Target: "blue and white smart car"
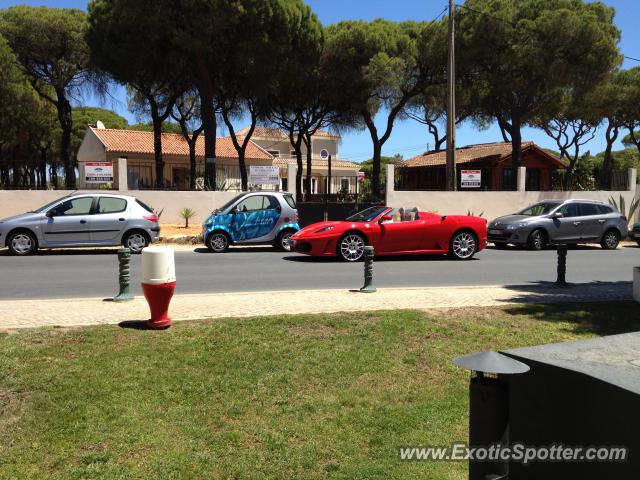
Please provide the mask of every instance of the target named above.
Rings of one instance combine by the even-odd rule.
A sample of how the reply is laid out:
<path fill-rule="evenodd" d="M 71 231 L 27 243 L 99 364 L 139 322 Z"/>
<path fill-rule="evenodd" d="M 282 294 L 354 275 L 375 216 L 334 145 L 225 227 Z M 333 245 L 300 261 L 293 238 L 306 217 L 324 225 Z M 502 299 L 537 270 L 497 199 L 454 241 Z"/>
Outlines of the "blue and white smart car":
<path fill-rule="evenodd" d="M 203 233 L 205 245 L 213 252 L 225 252 L 230 245 L 263 244 L 270 244 L 279 250 L 290 251 L 290 237 L 300 229 L 298 222 L 298 214 L 294 198 L 291 194 L 283 192 L 253 192 L 239 195 L 214 212 L 208 217 L 203 225 Z"/>

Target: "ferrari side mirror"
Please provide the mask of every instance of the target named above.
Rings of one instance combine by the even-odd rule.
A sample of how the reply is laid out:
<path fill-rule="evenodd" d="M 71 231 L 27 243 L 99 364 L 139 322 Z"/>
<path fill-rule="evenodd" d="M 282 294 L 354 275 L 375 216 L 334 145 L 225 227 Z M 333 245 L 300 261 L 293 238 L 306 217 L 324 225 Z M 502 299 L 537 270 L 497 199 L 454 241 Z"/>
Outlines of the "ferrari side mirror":
<path fill-rule="evenodd" d="M 388 215 L 383 215 L 378 222 L 382 224 L 383 223 L 393 221 L 393 217 Z"/>

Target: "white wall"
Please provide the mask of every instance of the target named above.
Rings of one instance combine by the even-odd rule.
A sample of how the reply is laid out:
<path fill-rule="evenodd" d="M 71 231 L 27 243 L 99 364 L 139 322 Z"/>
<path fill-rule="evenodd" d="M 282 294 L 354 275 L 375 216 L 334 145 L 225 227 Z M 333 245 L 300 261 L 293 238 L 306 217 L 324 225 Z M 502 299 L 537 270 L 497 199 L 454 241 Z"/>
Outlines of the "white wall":
<path fill-rule="evenodd" d="M 134 196 L 158 211 L 164 208 L 161 218 L 161 223 L 184 223 L 183 219 L 178 216 L 178 212 L 186 207 L 196 210 L 196 215 L 191 221 L 192 223 L 201 222 L 216 208 L 221 206 L 240 192 L 170 191 L 128 191 L 111 193 L 117 193 Z M 32 210 L 55 200 L 72 192 L 60 190 L 37 191 L 11 190 L 0 190 L 0 219 Z"/>
<path fill-rule="evenodd" d="M 545 199 L 561 199 L 574 198 L 607 201 L 612 195 L 617 202 L 621 193 L 629 206 L 636 193 L 627 191 L 621 192 L 586 191 L 570 192 L 535 191 L 517 192 L 512 191 L 472 192 L 416 191 L 395 191 L 388 194 L 387 201 L 388 206 L 407 207 L 416 207 L 422 211 L 431 211 L 444 215 L 466 214 L 470 211 L 477 216 L 482 212 L 484 218 L 491 219 L 519 211 L 527 206 Z"/>

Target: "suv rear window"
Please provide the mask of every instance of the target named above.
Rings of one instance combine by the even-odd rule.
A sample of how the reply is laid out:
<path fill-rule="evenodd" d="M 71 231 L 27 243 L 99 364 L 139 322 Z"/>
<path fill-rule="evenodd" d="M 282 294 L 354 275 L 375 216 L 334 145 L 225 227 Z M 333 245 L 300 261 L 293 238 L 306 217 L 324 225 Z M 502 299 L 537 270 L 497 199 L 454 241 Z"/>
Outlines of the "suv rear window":
<path fill-rule="evenodd" d="M 581 216 L 591 216 L 600 214 L 596 204 L 592 204 L 582 203 L 584 204 L 580 204 L 580 212 Z"/>
<path fill-rule="evenodd" d="M 603 205 L 597 205 L 598 209 L 600 212 L 600 214 L 608 214 L 613 213 L 613 209 L 611 207 Z"/>
<path fill-rule="evenodd" d="M 136 203 L 138 204 L 146 210 L 151 213 L 154 213 L 154 210 L 149 206 L 140 200 L 136 198 Z"/>
<path fill-rule="evenodd" d="M 288 205 L 293 209 L 296 209 L 296 204 L 294 199 L 293 196 L 289 195 L 285 195 L 283 196 Z"/>

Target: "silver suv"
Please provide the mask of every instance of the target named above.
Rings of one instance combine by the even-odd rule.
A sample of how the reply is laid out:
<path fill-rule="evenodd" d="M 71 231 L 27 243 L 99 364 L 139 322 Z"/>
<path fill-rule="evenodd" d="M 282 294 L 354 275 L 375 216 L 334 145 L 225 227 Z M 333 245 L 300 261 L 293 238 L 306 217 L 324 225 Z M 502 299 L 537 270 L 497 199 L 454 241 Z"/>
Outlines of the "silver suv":
<path fill-rule="evenodd" d="M 534 250 L 540 250 L 549 244 L 565 243 L 569 244 L 588 243 L 598 243 L 605 249 L 615 249 L 622 238 L 627 237 L 627 218 L 613 206 L 601 201 L 571 199 L 573 200 L 546 200 L 528 207 L 518 213 L 497 218 L 488 224 L 488 241 L 494 243 L 497 248 L 504 248 L 507 244 L 524 245 Z"/>
<path fill-rule="evenodd" d="M 105 193 L 74 193 L 43 206 L 36 210 L 0 221 L 0 246 L 7 246 L 12 255 L 29 255 L 41 248 L 49 249 L 57 248 L 124 245 L 137 254 L 151 242 L 158 240 L 160 229 L 157 217 L 153 209 L 134 197 Z"/>

